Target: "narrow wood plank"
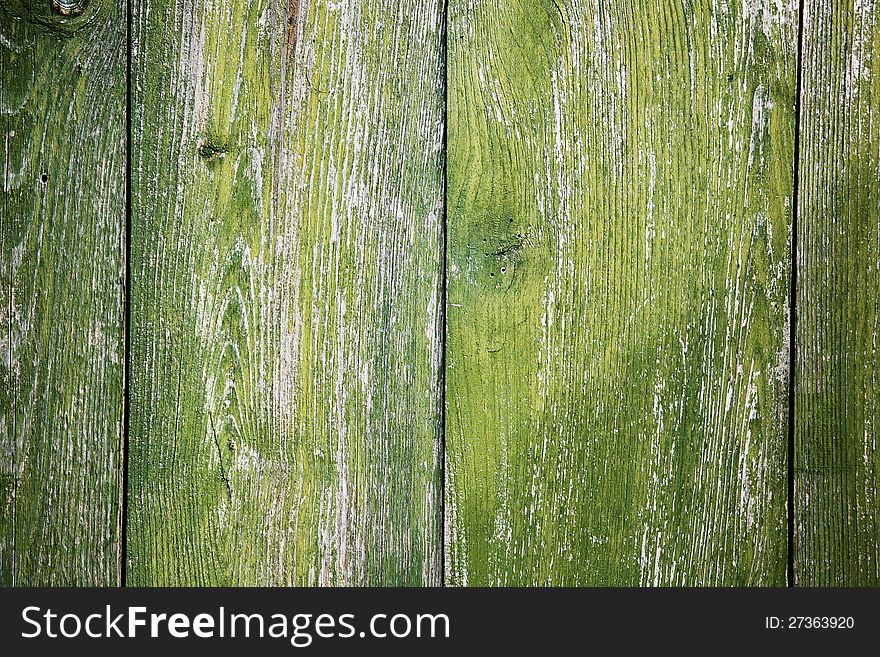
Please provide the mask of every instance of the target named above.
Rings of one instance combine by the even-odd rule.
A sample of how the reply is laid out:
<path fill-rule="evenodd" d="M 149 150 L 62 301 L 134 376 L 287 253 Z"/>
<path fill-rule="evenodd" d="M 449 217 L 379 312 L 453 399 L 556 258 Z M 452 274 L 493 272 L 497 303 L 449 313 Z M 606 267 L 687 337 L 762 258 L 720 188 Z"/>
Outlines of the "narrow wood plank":
<path fill-rule="evenodd" d="M 542 1 L 449 1 L 449 263 L 447 358 L 447 581 L 472 585 L 783 585 L 786 578 L 786 485 L 788 344 L 797 2 Z"/>
<path fill-rule="evenodd" d="M 436 0 L 271 1 L 267 0 L 135 0 L 134 11 L 132 342 L 128 582 L 139 585 L 265 584 L 435 584 L 439 582 L 439 312 L 442 159 L 441 12 Z"/>
<path fill-rule="evenodd" d="M 0 7 L 0 125 L 3 180 L 0 220 L 0 353 L 0 585 L 115 585 L 120 582 L 120 510 L 123 376 L 125 183 L 125 3 L 119 0 L 51 3 L 15 0 Z"/>
<path fill-rule="evenodd" d="M 803 82 L 800 142 L 797 314 L 796 408 L 795 583 L 807 586 L 875 586 L 880 584 L 880 454 L 877 444 L 880 416 L 878 405 L 878 323 L 880 319 L 880 63 L 880 8 L 876 3 L 857 0 L 819 0 L 805 3 L 803 34 Z"/>

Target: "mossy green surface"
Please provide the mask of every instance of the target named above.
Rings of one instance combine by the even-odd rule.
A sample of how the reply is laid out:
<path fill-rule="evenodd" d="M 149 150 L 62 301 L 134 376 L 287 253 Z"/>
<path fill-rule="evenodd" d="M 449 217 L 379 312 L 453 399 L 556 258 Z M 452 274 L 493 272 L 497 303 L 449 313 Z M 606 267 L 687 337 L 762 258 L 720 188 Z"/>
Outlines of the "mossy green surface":
<path fill-rule="evenodd" d="M 878 448 L 878 323 L 880 316 L 880 47 L 880 8 L 873 3 L 821 1 L 805 3 L 803 46 L 803 87 L 800 142 L 798 296 L 795 443 L 795 584 L 805 586 L 880 586 L 880 452 Z"/>
<path fill-rule="evenodd" d="M 797 18 L 796 4 L 516 2 L 492 3 L 455 1 L 449 3 L 448 217 L 449 269 L 447 344 L 446 574 L 448 583 L 463 585 L 784 585 L 786 580 L 786 478 L 789 302 Z"/>
<path fill-rule="evenodd" d="M 0 171 L 4 181 L 0 193 L 0 540 L 0 585 L 102 586 L 120 583 L 122 559 L 120 537 L 123 427 L 125 176 L 125 2 L 93 0 L 76 15 L 52 12 L 50 3 L 18 0 L 0 7 Z"/>
<path fill-rule="evenodd" d="M 128 582 L 139 585 L 435 585 L 440 579 L 440 290 L 442 78 L 440 6 L 435 2 L 186 2 L 140 0 L 134 3 L 132 290 L 132 340 Z"/>
<path fill-rule="evenodd" d="M 786 582 L 789 343 L 798 3 L 518 1 L 132 1 L 131 342 L 127 555 L 121 547 L 124 366 L 126 2 L 11 0 L 0 7 L 0 160 L 0 585 L 118 585 L 150 585 L 440 584 L 463 585 L 782 585 Z M 880 584 L 875 393 L 880 205 L 880 31 L 873 2 L 804 2 L 801 106 L 794 442 L 794 582 L 799 585 Z"/>

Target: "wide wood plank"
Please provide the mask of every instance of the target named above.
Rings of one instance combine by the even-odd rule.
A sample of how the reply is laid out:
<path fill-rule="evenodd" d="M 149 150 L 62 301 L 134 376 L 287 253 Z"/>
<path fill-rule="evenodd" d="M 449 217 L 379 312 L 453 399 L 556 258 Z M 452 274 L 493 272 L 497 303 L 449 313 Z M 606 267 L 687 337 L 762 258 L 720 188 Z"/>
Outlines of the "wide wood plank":
<path fill-rule="evenodd" d="M 786 579 L 786 479 L 789 310 L 797 3 L 540 0 L 493 2 L 449 0 L 448 212 L 449 246 L 446 462 L 447 582 L 474 585 L 783 585 Z"/>
<path fill-rule="evenodd" d="M 795 581 L 799 586 L 880 586 L 880 451 L 877 444 L 880 421 L 877 342 L 880 317 L 880 62 L 880 8 L 875 3 L 852 0 L 817 0 L 805 3 L 803 34 L 803 81 L 800 140 L 798 248 L 795 470 Z"/>
<path fill-rule="evenodd" d="M 125 1 L 55 2 L 15 0 L 0 7 L 0 167 L 4 179 L 0 199 L 0 451 L 0 585 L 115 585 L 121 580 L 120 512 L 123 384 L 125 177 Z"/>
<path fill-rule="evenodd" d="M 436 1 L 396 0 L 255 0 L 134 0 L 132 339 L 128 583 L 145 585 L 262 584 L 437 584 L 440 576 L 440 509 L 439 412 L 442 119 L 441 9 Z"/>

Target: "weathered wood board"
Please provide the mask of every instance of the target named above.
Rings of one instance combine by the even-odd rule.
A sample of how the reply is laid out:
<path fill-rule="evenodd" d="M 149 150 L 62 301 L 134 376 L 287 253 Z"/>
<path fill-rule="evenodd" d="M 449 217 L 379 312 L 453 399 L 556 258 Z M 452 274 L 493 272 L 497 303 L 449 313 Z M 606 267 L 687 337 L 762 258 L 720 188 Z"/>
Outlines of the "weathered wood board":
<path fill-rule="evenodd" d="M 880 7 L 875 2 L 817 0 L 804 3 L 802 108 L 800 124 L 797 307 L 796 409 L 795 420 L 795 534 L 794 538 L 795 584 L 810 586 L 880 586 L 880 452 L 877 445 L 880 416 L 878 406 L 878 322 L 880 318 L 880 55 Z"/>
<path fill-rule="evenodd" d="M 133 155 L 130 488 L 128 516 L 128 583 L 136 585 L 275 584 L 438 584 L 440 579 L 440 392 L 442 176 L 442 13 L 437 0 L 267 1 L 135 0 L 133 44 Z"/>
<path fill-rule="evenodd" d="M 504 1 L 449 0 L 448 205 L 449 259 L 446 394 L 446 580 L 457 585 L 784 585 L 786 580 L 786 483 L 789 308 L 798 3 Z"/>
<path fill-rule="evenodd" d="M 790 555 L 796 585 L 880 585 L 880 493 L 876 395 L 880 268 L 880 9 L 874 1 L 672 2 L 665 0 L 345 0 L 132 0 L 131 87 L 127 88 L 127 2 L 14 0 L 0 6 L 0 282 L 0 585 L 118 585 L 161 585 L 438 584 L 473 585 L 783 585 Z M 798 199 L 794 382 L 790 388 L 789 343 L 793 204 Z M 130 360 L 128 509 L 122 508 L 125 363 Z M 787 450 L 794 440 L 794 544 L 787 544 Z M 131 350 L 124 354 L 126 238 L 131 252 Z M 131 145 L 131 233 L 126 235 L 126 148 Z M 788 434 L 788 392 L 794 392 L 794 436 Z M 133 109 L 131 143 L 126 140 L 126 93 Z M 799 126 L 795 109 L 798 58 L 802 84 Z"/>
<path fill-rule="evenodd" d="M 123 431 L 125 170 L 126 18 L 124 1 L 93 1 L 77 12 L 78 3 L 55 3 L 70 15 L 64 16 L 49 3 L 16 0 L 0 7 L 0 158 L 3 180 L 0 198 L 0 484 L 0 585 L 117 585 L 120 579 L 121 455 Z"/>

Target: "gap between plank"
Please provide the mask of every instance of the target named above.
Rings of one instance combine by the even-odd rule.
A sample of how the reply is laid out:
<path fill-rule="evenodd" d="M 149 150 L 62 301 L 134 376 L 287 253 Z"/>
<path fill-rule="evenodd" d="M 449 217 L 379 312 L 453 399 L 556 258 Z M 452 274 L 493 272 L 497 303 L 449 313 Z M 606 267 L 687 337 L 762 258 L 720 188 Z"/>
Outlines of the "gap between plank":
<path fill-rule="evenodd" d="M 442 79 L 443 88 L 442 95 L 442 177 L 441 184 L 442 204 L 440 232 L 440 257 L 439 295 L 440 357 L 438 377 L 439 381 L 439 419 L 440 499 L 439 510 L 440 520 L 439 528 L 440 548 L 440 586 L 445 588 L 446 558 L 445 550 L 446 542 L 445 532 L 446 520 L 445 506 L 446 486 L 446 347 L 447 321 L 447 240 L 448 230 L 447 197 L 448 133 L 448 0 L 443 0 L 441 12 L 441 63 L 443 72 Z"/>
<path fill-rule="evenodd" d="M 118 569 L 119 585 L 124 588 L 127 584 L 126 571 L 127 561 L 128 491 L 130 402 L 130 366 L 131 360 L 130 337 L 131 315 L 131 232 L 132 203 L 131 184 L 132 160 L 131 80 L 132 76 L 132 0 L 126 0 L 126 57 L 125 142 L 126 146 L 125 169 L 124 298 L 123 306 L 124 358 L 123 383 L 123 425 L 122 448 L 122 468 L 119 521 L 120 549 Z"/>
<path fill-rule="evenodd" d="M 793 183 L 792 234 L 791 245 L 791 277 L 789 343 L 788 453 L 787 476 L 788 481 L 787 512 L 787 587 L 795 587 L 794 556 L 795 507 L 794 503 L 795 485 L 794 463 L 795 459 L 795 407 L 796 357 L 797 283 L 798 240 L 801 111 L 803 87 L 803 42 L 804 20 L 804 0 L 799 0 L 798 13 L 795 115 Z"/>

